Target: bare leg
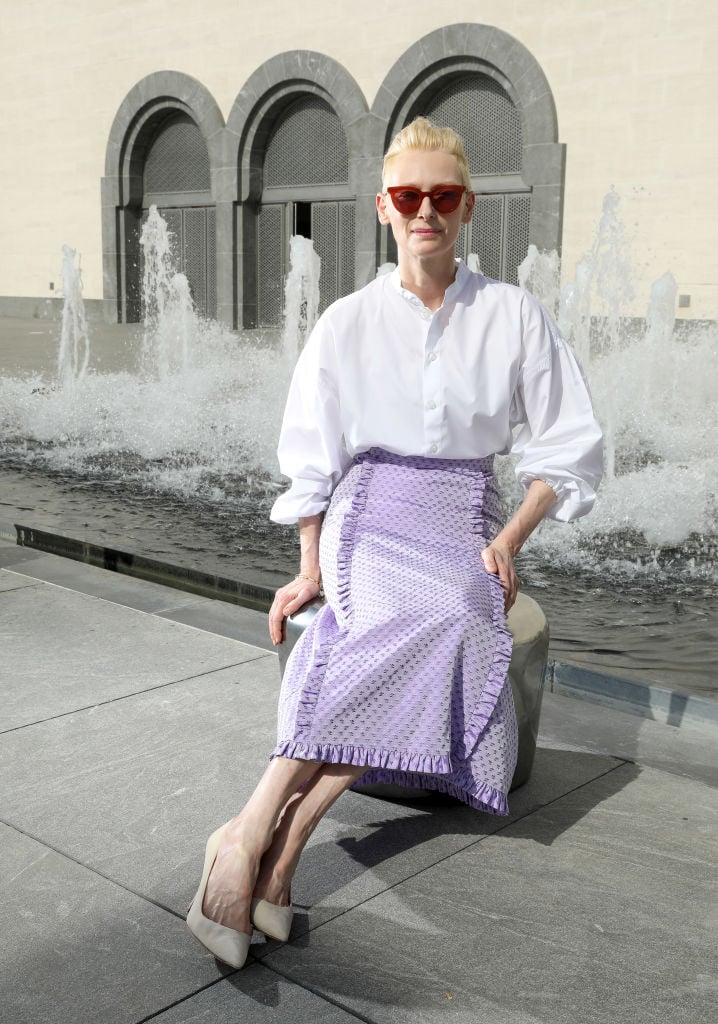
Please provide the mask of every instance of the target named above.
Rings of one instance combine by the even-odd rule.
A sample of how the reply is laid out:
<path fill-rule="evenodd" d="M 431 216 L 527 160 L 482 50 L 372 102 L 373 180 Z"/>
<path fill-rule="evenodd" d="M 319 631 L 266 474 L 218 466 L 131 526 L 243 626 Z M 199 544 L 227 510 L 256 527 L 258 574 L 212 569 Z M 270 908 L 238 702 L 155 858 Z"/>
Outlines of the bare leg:
<path fill-rule="evenodd" d="M 326 812 L 342 793 L 367 770 L 366 766 L 357 766 L 345 764 L 323 764 L 300 793 L 292 797 L 287 804 L 275 831 L 271 843 L 263 856 L 253 895 L 281 906 L 289 906 L 291 883 L 301 854 L 309 838 Z"/>
<path fill-rule="evenodd" d="M 296 790 L 320 770 L 321 763 L 276 757 L 269 764 L 248 802 L 238 816 L 230 821 L 225 828 L 215 862 L 209 877 L 202 912 L 210 919 L 239 932 L 252 933 L 249 917 L 251 899 L 262 856 L 271 844 L 279 816 Z"/>

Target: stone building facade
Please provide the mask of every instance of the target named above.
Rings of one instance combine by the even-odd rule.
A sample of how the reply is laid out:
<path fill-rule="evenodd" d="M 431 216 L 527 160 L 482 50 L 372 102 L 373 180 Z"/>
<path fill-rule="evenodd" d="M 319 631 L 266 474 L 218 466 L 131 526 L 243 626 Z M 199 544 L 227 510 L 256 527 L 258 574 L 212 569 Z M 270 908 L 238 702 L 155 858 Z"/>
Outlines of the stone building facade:
<path fill-rule="evenodd" d="M 108 17 L 99 7 L 68 0 L 65 18 L 55 26 L 45 6 L 31 2 L 6 17 L 5 39 L 23 34 L 36 60 L 8 51 L 2 65 L 6 86 L 0 98 L 6 158 L 0 176 L 4 184 L 6 245 L 0 251 L 0 313 L 18 311 L 51 296 L 60 244 L 66 241 L 82 253 L 86 298 L 100 302 L 105 320 L 133 321 L 141 316 L 139 230 L 151 204 L 159 207 L 174 233 L 177 255 L 200 311 L 239 328 L 279 324 L 290 234 L 309 234 L 322 260 L 321 305 L 366 283 L 392 254 L 392 239 L 377 225 L 374 207 L 382 154 L 394 132 L 419 113 L 457 128 L 465 138 L 477 200 L 474 217 L 459 239 L 459 254 L 477 253 L 486 274 L 512 281 L 529 244 L 564 252 L 567 276 L 591 243 L 603 195 L 612 186 L 620 192 L 637 265 L 636 312 L 641 313 L 641 279 L 671 268 L 678 280 L 682 315 L 710 318 L 718 313 L 718 263 L 707 213 L 716 193 L 715 133 L 706 130 L 718 76 L 709 41 L 718 39 L 718 14 L 691 0 L 678 7 L 635 1 L 600 5 L 536 3 L 482 3 L 457 3 L 450 25 L 427 3 L 352 6 L 316 0 L 309 15 L 272 1 L 259 12 L 226 0 L 209 0 L 202 12 L 185 0 L 168 9 L 155 0 L 140 0 L 126 8 L 135 30 L 108 36 Z"/>

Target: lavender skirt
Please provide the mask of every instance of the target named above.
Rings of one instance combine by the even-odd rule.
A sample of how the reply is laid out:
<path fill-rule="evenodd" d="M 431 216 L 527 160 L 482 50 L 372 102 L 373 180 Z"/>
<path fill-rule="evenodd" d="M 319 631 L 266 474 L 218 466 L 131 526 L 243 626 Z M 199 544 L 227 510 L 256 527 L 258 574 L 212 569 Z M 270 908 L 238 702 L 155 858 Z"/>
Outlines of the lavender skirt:
<path fill-rule="evenodd" d="M 485 572 L 480 552 L 502 527 L 492 459 L 452 460 L 397 456 L 377 448 L 359 455 L 336 488 L 322 528 L 320 559 L 327 602 L 294 647 L 284 675 L 278 715 L 278 743 L 271 755 L 369 767 L 357 784 L 384 782 L 445 792 L 480 810 L 508 814 L 507 796 L 517 758 L 517 730 L 511 690 L 507 677 L 512 645 L 503 610 L 504 597 L 498 578 Z"/>

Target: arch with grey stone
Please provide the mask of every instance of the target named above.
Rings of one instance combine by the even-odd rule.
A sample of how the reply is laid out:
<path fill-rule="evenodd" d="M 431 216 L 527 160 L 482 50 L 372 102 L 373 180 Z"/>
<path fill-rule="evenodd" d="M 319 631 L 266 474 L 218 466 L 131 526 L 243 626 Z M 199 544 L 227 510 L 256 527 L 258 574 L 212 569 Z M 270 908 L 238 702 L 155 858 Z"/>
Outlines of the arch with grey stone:
<path fill-rule="evenodd" d="M 536 59 L 524 45 L 506 32 L 489 25 L 462 23 L 441 28 L 421 38 L 397 60 L 382 82 L 372 107 L 373 145 L 376 158 L 380 159 L 395 133 L 415 115 L 422 99 L 432 96 L 453 77 L 483 75 L 493 79 L 510 97 L 520 115 L 523 135 L 521 180 L 531 192 L 531 208 L 528 231 L 529 241 L 540 249 L 560 251 L 565 170 L 565 146 L 559 143 L 556 107 L 548 81 Z M 387 245 L 385 236 L 379 244 L 381 260 L 386 258 Z"/>
<path fill-rule="evenodd" d="M 408 49 L 391 68 L 382 83 L 371 109 L 354 79 L 343 66 L 326 55 L 308 50 L 289 51 L 268 59 L 250 77 L 235 98 L 226 126 L 215 99 L 199 81 L 180 72 L 162 71 L 145 76 L 125 97 L 114 119 L 108 139 L 102 188 L 102 223 L 105 320 L 129 320 L 138 310 L 138 238 L 142 201 L 142 158 L 159 120 L 171 111 L 183 112 L 197 124 L 207 145 L 210 170 L 210 191 L 203 199 L 216 210 L 216 318 L 235 327 L 253 320 L 252 303 L 256 294 L 256 252 L 252 245 L 251 208 L 261 200 L 263 154 L 272 126 L 283 110 L 302 96 L 318 96 L 338 115 L 347 141 L 349 168 L 347 183 L 329 188 L 355 203 L 355 287 L 361 287 L 374 277 L 377 265 L 387 258 L 387 232 L 379 227 L 375 212 L 375 195 L 380 187 L 381 159 L 390 139 L 423 102 L 459 75 L 487 75 L 508 93 L 520 115 L 523 135 L 521 180 L 531 194 L 529 241 L 541 249 L 560 249 L 566 148 L 559 143 L 555 103 L 546 77 L 534 57 L 519 41 L 493 26 L 466 23 L 448 26 L 428 34 Z"/>
<path fill-rule="evenodd" d="M 185 114 L 197 125 L 207 145 L 210 174 L 210 192 L 202 198 L 208 203 L 217 203 L 217 173 L 221 163 L 224 120 L 217 104 L 207 89 L 196 79 L 180 72 L 162 71 L 147 75 L 133 87 L 120 105 L 110 130 L 105 157 L 105 174 L 102 180 L 102 216 L 104 317 L 109 322 L 137 319 L 139 312 L 139 230 L 142 212 L 144 156 L 160 121 L 174 111 Z"/>
<path fill-rule="evenodd" d="M 262 169 L 265 150 L 273 125 L 284 110 L 303 96 L 315 96 L 327 104 L 340 120 L 348 147 L 348 181 L 342 186 L 316 187 L 316 199 L 330 195 L 353 200 L 359 196 L 364 178 L 365 129 L 368 107 L 361 90 L 343 66 L 324 54 L 305 49 L 279 54 L 263 64 L 252 74 L 238 94 L 227 121 L 222 203 L 232 195 L 234 207 L 229 217 L 221 216 L 226 236 L 221 245 L 218 234 L 218 256 L 235 239 L 234 261 L 222 261 L 222 274 L 232 273 L 232 281 L 222 280 L 222 297 L 231 296 L 231 310 L 224 304 L 220 317 L 228 322 L 254 322 L 256 314 L 253 304 L 256 300 L 256 253 L 251 212 L 260 203 L 263 189 Z M 366 268 L 375 259 L 373 247 L 368 252 L 361 219 L 357 209 L 356 265 L 355 282 L 364 284 Z M 218 203 L 218 224 L 220 220 L 220 208 Z"/>

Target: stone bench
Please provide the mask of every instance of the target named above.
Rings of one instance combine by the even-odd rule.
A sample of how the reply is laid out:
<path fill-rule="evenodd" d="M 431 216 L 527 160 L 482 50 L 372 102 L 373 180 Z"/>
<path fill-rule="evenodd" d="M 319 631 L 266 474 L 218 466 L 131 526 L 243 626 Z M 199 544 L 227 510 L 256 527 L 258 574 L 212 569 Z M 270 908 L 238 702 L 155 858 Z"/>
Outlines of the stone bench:
<path fill-rule="evenodd" d="M 509 670 L 509 678 L 513 693 L 518 725 L 518 759 L 511 788 L 515 789 L 529 779 L 533 763 L 538 732 L 544 679 L 548 654 L 549 633 L 547 621 L 538 603 L 527 595 L 519 594 L 515 604 L 508 615 L 508 627 L 513 636 L 513 650 Z M 286 639 L 278 648 L 281 671 L 283 675 L 289 654 L 303 631 L 310 623 L 323 603 L 319 599 L 310 603 L 286 622 Z M 374 784 L 355 788 L 373 795 L 416 799 L 429 795 L 429 791 L 386 784 Z"/>

